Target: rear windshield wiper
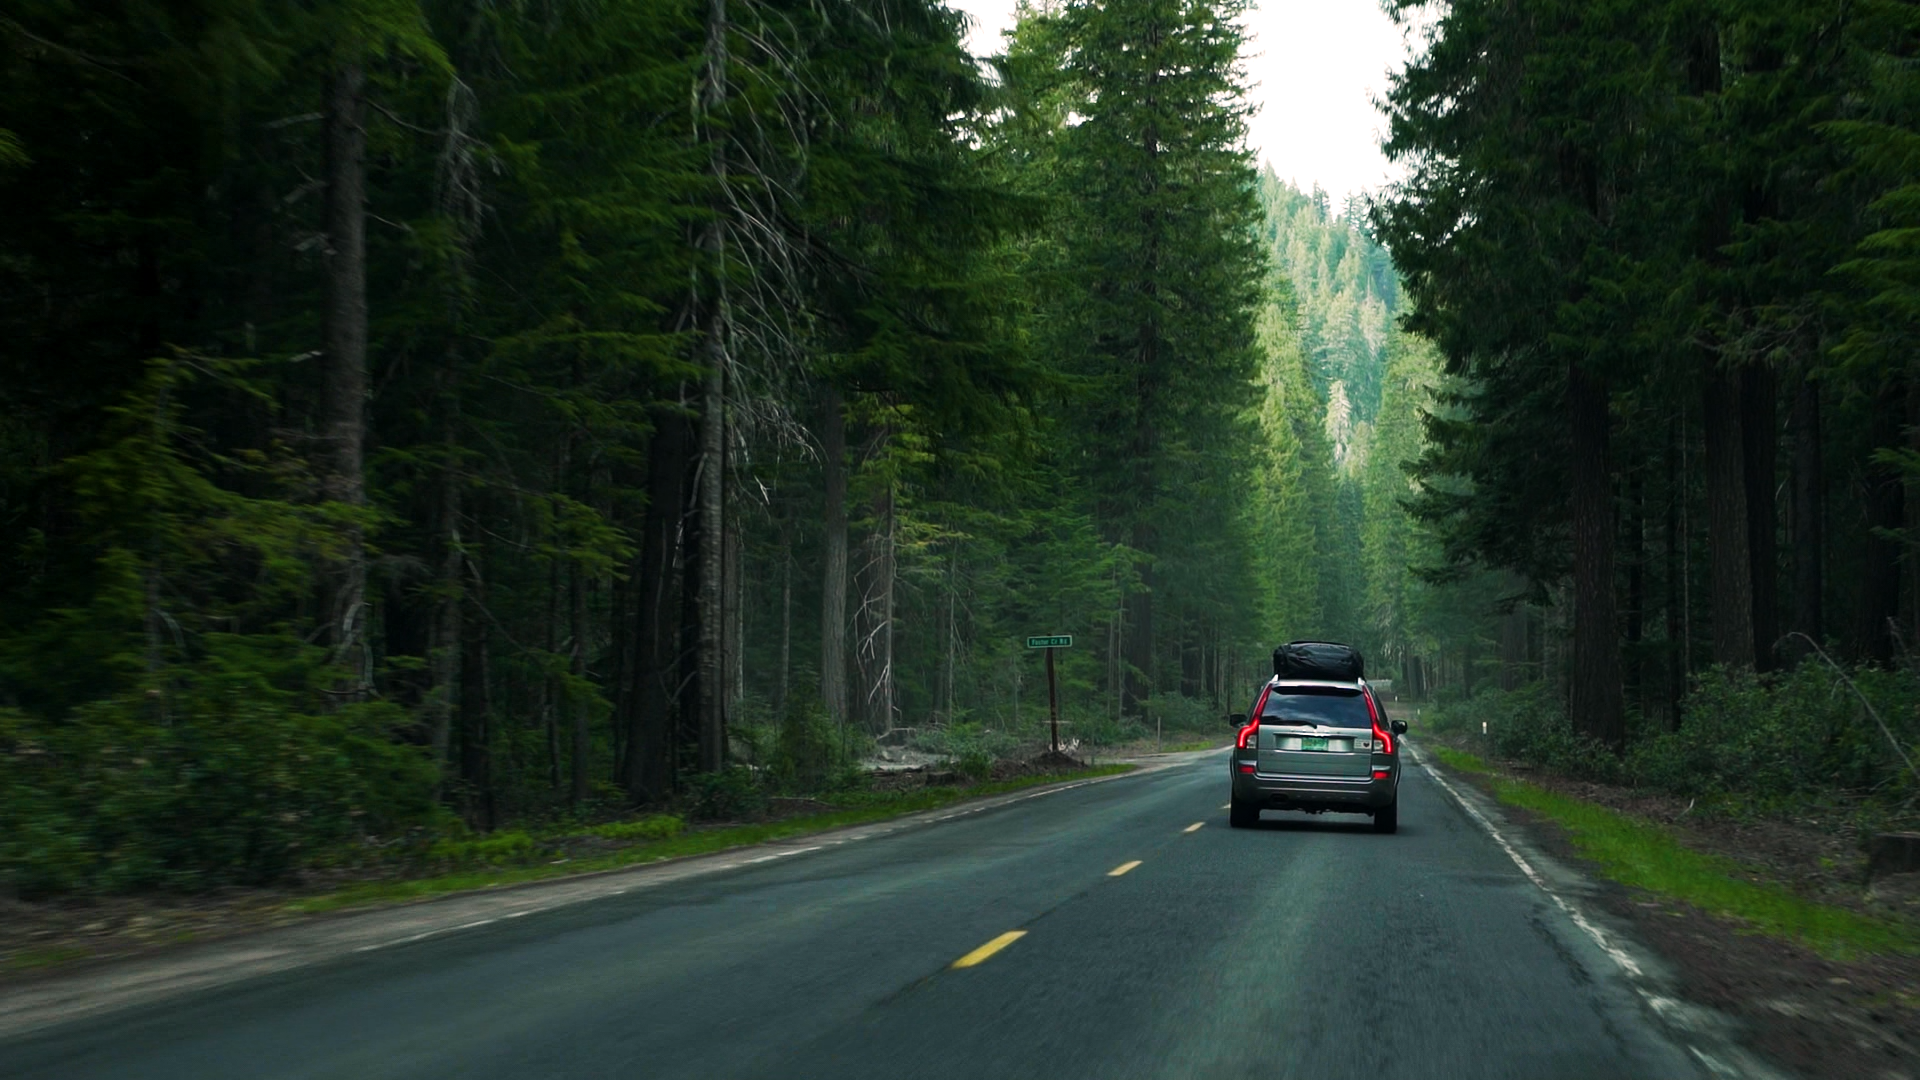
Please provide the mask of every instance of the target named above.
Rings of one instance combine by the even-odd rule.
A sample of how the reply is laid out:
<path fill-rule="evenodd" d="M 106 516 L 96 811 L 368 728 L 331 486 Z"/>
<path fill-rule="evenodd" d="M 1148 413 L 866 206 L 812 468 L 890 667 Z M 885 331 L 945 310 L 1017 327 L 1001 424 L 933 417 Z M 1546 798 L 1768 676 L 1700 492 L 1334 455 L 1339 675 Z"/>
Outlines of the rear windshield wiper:
<path fill-rule="evenodd" d="M 1317 728 L 1319 726 L 1317 722 L 1310 719 L 1294 718 L 1275 717 L 1263 717 L 1263 722 L 1271 721 L 1277 724 L 1303 725 Z"/>

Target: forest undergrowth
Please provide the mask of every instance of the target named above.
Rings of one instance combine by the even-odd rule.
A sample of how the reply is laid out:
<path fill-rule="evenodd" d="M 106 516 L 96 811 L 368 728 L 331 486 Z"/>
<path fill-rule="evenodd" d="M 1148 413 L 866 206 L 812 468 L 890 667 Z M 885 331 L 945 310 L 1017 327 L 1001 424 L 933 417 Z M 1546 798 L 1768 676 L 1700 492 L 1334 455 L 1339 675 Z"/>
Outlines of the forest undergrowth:
<path fill-rule="evenodd" d="M 1750 819 L 1837 819 L 1864 833 L 1920 823 L 1920 783 L 1902 753 L 1920 741 L 1920 679 L 1910 667 L 1837 670 L 1812 657 L 1791 669 L 1766 674 L 1711 668 L 1699 675 L 1673 726 L 1630 713 L 1628 742 L 1622 753 L 1574 730 L 1559 696 L 1547 682 L 1530 683 L 1513 690 L 1488 689 L 1474 695 L 1440 694 L 1424 716 L 1434 734 L 1501 760 L 1520 763 L 1563 778 L 1605 784 L 1688 800 L 1694 814 Z"/>

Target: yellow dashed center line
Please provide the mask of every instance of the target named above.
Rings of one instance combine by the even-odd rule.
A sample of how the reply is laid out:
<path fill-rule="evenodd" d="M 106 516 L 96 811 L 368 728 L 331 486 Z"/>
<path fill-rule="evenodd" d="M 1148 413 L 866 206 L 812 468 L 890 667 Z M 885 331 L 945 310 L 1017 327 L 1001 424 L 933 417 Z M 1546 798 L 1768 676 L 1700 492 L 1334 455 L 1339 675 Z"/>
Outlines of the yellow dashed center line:
<path fill-rule="evenodd" d="M 1142 860 L 1133 860 L 1124 863 L 1109 872 L 1107 876 L 1116 877 L 1124 875 L 1141 864 Z"/>
<path fill-rule="evenodd" d="M 1003 933 L 953 962 L 952 967 L 956 969 L 972 967 L 983 962 L 1026 934 L 1025 930 L 1016 930 Z"/>
<path fill-rule="evenodd" d="M 1196 822 L 1185 828 L 1182 832 L 1190 834 L 1202 828 L 1205 822 Z"/>

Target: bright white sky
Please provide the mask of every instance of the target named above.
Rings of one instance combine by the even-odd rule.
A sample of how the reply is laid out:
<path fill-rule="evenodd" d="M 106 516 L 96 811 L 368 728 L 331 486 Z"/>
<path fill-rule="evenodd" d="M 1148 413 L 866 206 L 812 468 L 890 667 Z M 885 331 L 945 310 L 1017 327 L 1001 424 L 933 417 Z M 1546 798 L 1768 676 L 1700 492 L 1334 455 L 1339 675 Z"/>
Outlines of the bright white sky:
<path fill-rule="evenodd" d="M 1408 53 L 1401 32 L 1373 0 L 1257 0 L 1246 20 L 1250 38 L 1247 67 L 1257 111 L 1250 124 L 1251 143 L 1260 159 L 1305 190 L 1317 182 L 1329 192 L 1336 211 L 1346 193 L 1378 189 L 1398 174 L 1378 149 L 1385 122 L 1370 102 L 1387 88 L 1387 70 L 1401 68 Z M 979 56 L 1002 51 L 1000 35 L 1013 25 L 1015 0 L 945 0 L 974 19 L 968 47 Z"/>

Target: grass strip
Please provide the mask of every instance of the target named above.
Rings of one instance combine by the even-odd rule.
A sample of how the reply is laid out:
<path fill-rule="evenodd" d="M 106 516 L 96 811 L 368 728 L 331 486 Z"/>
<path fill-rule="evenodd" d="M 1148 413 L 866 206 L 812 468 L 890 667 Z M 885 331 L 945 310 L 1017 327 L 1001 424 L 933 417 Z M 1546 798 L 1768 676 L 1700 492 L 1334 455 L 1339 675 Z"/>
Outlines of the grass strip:
<path fill-rule="evenodd" d="M 1197 739 L 1167 745 L 1162 752 L 1167 753 L 1178 753 L 1200 751 L 1218 748 L 1225 748 L 1231 745 L 1231 740 Z"/>
<path fill-rule="evenodd" d="M 1725 857 L 1691 850 L 1668 827 L 1498 774 L 1475 755 L 1436 746 L 1428 750 L 1452 770 L 1485 776 L 1499 801 L 1542 815 L 1564 828 L 1576 850 L 1613 882 L 1683 902 L 1702 911 L 1740 921 L 1755 931 L 1801 944 L 1835 960 L 1860 954 L 1920 953 L 1920 933 L 1914 926 L 1808 900 Z"/>
<path fill-rule="evenodd" d="M 317 913 L 373 904 L 389 903 L 627 867 L 670 859 L 704 854 L 910 815 L 965 801 L 1053 783 L 1132 772 L 1134 765 L 1112 764 L 1066 773 L 1051 773 L 960 787 L 940 787 L 901 794 L 893 799 L 769 822 L 693 830 L 668 839 L 556 864 L 467 870 L 417 878 L 366 882 L 288 903 L 286 911 Z"/>

